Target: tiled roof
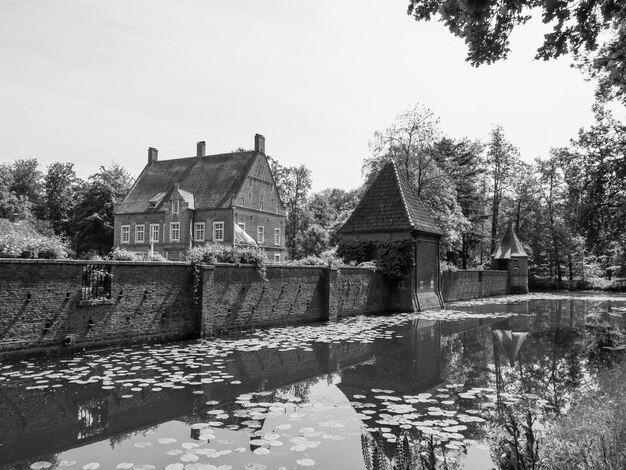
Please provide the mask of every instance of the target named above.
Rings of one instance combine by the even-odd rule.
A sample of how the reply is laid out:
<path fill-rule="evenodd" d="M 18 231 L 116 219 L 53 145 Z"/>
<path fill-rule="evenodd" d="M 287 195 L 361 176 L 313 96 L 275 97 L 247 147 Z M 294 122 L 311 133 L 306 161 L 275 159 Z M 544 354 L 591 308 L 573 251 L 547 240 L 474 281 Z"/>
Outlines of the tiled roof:
<path fill-rule="evenodd" d="M 500 240 L 492 256 L 495 259 L 509 259 L 512 257 L 528 257 L 522 245 L 512 227 L 512 223 L 509 223 L 506 231 Z"/>
<path fill-rule="evenodd" d="M 117 214 L 126 213 L 138 213 L 162 210 L 163 201 L 168 201 L 177 182 L 184 198 L 186 193 L 193 197 L 195 209 L 228 207 L 232 195 L 236 193 L 243 183 L 259 152 L 245 151 L 224 154 L 168 160 L 156 161 L 146 166 L 129 193 L 116 212 Z M 150 208 L 149 201 L 162 192 L 166 192 L 156 207 Z"/>
<path fill-rule="evenodd" d="M 390 162 L 383 167 L 372 184 L 367 190 L 360 202 L 339 232 L 344 234 L 353 233 L 383 232 L 405 230 L 416 230 L 438 235 L 443 234 L 417 196 L 407 180 L 399 174 L 394 163 Z"/>
<path fill-rule="evenodd" d="M 23 220 L 18 220 L 14 222 L 6 218 L 0 218 L 0 236 L 15 235 L 21 237 L 34 237 L 39 238 L 43 236 L 27 221 Z"/>

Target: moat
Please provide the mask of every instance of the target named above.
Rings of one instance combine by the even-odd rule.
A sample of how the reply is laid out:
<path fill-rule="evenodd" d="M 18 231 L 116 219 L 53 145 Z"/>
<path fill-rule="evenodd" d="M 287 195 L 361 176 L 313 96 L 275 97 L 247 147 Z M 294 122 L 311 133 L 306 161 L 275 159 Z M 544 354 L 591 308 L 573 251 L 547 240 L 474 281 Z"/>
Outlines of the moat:
<path fill-rule="evenodd" d="M 393 455 L 398 434 L 435 434 L 463 468 L 491 468 L 489 433 L 502 405 L 521 404 L 547 414 L 566 414 L 578 389 L 598 386 L 596 376 L 625 353 L 626 295 L 556 293 L 494 298 L 455 303 L 445 311 L 356 317 L 334 323 L 268 329 L 224 338 L 91 352 L 52 359 L 42 358 L 0 363 L 0 464 L 1 468 L 140 469 L 239 469 L 254 470 L 283 468 L 364 469 L 364 437 L 380 432 L 388 458 Z"/>

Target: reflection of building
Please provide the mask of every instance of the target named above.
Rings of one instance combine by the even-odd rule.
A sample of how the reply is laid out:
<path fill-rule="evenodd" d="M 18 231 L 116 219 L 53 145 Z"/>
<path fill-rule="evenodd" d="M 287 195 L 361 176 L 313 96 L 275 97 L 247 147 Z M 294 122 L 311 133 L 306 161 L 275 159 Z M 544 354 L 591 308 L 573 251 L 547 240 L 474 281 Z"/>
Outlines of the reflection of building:
<path fill-rule="evenodd" d="M 413 309 L 418 310 L 444 306 L 440 292 L 439 271 L 439 243 L 442 232 L 432 218 L 409 183 L 393 162 L 389 162 L 380 171 L 347 221 L 338 232 L 342 244 L 351 245 L 363 244 L 369 251 L 367 258 L 376 260 L 381 248 L 375 244 L 409 241 L 415 263 L 410 272 L 396 284 L 391 296 L 394 301 L 390 309 L 404 311 Z"/>
<path fill-rule="evenodd" d="M 509 223 L 506 231 L 500 240 L 492 256 L 492 264 L 494 269 L 504 270 L 508 270 L 508 280 L 507 293 L 518 294 L 524 294 L 528 293 L 528 257 L 522 245 L 512 227 L 512 223 Z"/>

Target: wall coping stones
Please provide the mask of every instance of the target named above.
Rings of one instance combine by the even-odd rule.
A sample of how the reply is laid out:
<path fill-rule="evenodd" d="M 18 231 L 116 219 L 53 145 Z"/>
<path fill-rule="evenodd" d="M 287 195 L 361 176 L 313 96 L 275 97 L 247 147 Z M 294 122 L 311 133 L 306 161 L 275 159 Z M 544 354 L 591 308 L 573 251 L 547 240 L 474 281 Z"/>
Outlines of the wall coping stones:
<path fill-rule="evenodd" d="M 185 262 L 155 261 L 126 261 L 104 260 L 77 260 L 55 259 L 33 259 L 11 258 L 0 258 L 0 264 L 56 264 L 79 265 L 97 264 L 120 265 L 149 266 L 190 266 L 190 264 Z"/>

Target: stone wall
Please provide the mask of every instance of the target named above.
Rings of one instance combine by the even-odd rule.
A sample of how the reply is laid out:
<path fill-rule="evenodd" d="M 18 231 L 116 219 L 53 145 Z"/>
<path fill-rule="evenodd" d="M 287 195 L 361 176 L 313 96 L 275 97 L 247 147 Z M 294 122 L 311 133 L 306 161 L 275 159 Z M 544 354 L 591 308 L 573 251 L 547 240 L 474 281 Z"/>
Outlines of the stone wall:
<path fill-rule="evenodd" d="M 442 282 L 442 294 L 445 302 L 450 302 L 468 299 L 501 295 L 507 294 L 508 272 L 492 270 L 488 271 L 473 270 L 455 271 L 450 271 L 442 274 L 441 278 Z"/>
<path fill-rule="evenodd" d="M 111 300 L 81 306 L 83 270 L 91 262 L 44 260 L 0 260 L 0 351 L 5 353 L 14 351 L 49 352 L 57 349 L 70 350 L 98 346 L 116 345 L 149 340 L 178 340 L 197 336 L 200 312 L 193 299 L 191 266 L 181 263 L 106 262 L 111 266 Z"/>

